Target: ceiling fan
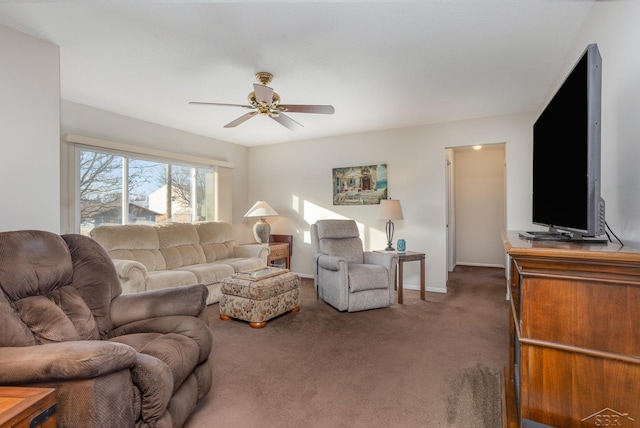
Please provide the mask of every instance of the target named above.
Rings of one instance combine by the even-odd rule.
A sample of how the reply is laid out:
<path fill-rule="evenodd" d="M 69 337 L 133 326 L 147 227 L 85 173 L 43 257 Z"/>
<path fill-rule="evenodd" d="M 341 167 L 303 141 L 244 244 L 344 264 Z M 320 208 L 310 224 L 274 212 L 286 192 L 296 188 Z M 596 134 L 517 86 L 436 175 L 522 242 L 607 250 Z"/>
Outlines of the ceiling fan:
<path fill-rule="evenodd" d="M 256 78 L 260 84 L 254 84 L 254 90 L 248 96 L 249 105 L 237 104 L 202 102 L 189 102 L 189 104 L 224 106 L 240 107 L 253 110 L 243 115 L 224 126 L 226 128 L 236 127 L 251 118 L 259 114 L 269 117 L 292 131 L 303 126 L 290 117 L 284 114 L 284 112 L 295 113 L 333 114 L 335 110 L 333 106 L 329 105 L 310 105 L 280 104 L 280 96 L 271 88 L 267 86 L 273 79 L 273 74 L 266 72 L 257 72 Z"/>

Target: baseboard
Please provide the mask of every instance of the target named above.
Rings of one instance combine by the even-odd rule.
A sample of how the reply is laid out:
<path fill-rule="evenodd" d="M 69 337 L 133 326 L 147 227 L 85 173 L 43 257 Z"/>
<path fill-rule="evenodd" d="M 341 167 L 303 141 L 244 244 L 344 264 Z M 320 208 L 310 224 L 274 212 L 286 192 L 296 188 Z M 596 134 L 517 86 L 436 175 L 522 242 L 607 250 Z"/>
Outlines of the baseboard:
<path fill-rule="evenodd" d="M 425 287 L 425 291 L 428 292 L 447 294 L 447 289 L 445 288 Z M 407 290 L 412 290 L 419 291 L 420 289 L 418 285 L 410 285 L 404 284 L 404 289 Z M 313 279 L 314 279 L 314 276 L 309 274 L 295 273 L 302 278 Z"/>
<path fill-rule="evenodd" d="M 293 272 L 294 273 L 302 278 L 313 279 L 314 279 L 314 276 L 311 274 L 305 274 Z"/>
<path fill-rule="evenodd" d="M 428 292 L 447 294 L 447 289 L 445 288 L 425 287 L 425 291 Z M 412 285 L 404 284 L 403 289 L 406 290 L 412 290 L 419 291 L 420 289 L 418 285 Z"/>
<path fill-rule="evenodd" d="M 504 269 L 506 267 L 502 264 L 498 264 L 480 263 L 460 262 L 456 262 L 456 266 L 462 266 L 483 267 L 500 268 Z"/>

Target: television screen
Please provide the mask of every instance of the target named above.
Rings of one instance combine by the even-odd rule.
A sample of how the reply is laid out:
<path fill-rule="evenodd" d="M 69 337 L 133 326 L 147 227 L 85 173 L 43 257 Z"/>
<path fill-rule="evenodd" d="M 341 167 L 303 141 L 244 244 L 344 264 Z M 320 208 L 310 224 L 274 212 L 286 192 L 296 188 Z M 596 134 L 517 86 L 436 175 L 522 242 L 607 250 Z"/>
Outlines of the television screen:
<path fill-rule="evenodd" d="M 566 232 L 576 238 L 602 235 L 604 231 L 604 202 L 600 196 L 600 122 L 601 100 L 601 58 L 596 44 L 590 44 L 575 66 L 534 124 L 533 133 L 533 223 L 549 227 L 550 232 Z"/>

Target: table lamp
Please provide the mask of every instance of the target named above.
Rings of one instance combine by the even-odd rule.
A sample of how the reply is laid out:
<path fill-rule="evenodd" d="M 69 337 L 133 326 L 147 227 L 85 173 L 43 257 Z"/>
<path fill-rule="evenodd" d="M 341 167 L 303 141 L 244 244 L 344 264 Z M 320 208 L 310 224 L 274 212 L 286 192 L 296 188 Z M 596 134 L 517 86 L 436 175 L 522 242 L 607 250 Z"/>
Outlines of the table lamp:
<path fill-rule="evenodd" d="M 387 242 L 388 240 L 386 251 L 395 251 L 392 245 L 394 230 L 394 224 L 392 220 L 403 220 L 403 214 L 399 200 L 386 199 L 388 200 L 381 200 L 377 216 L 377 218 L 387 220 L 386 227 Z"/>
<path fill-rule="evenodd" d="M 257 201 L 244 216 L 247 218 L 257 217 L 258 219 L 253 228 L 254 237 L 258 243 L 264 244 L 268 244 L 270 233 L 270 226 L 266 221 L 266 217 L 275 216 L 279 214 L 265 201 Z"/>

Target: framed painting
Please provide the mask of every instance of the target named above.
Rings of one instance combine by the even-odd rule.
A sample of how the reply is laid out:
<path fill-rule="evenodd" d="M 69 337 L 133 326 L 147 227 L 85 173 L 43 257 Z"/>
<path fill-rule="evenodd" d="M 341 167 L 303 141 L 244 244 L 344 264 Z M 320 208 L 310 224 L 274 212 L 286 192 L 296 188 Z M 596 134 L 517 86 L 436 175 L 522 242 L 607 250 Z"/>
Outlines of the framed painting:
<path fill-rule="evenodd" d="M 379 204 L 381 199 L 386 199 L 388 191 L 387 186 L 387 164 L 378 164 L 376 165 L 357 166 L 338 168 L 334 168 L 332 176 L 333 180 L 333 205 L 368 205 Z"/>

